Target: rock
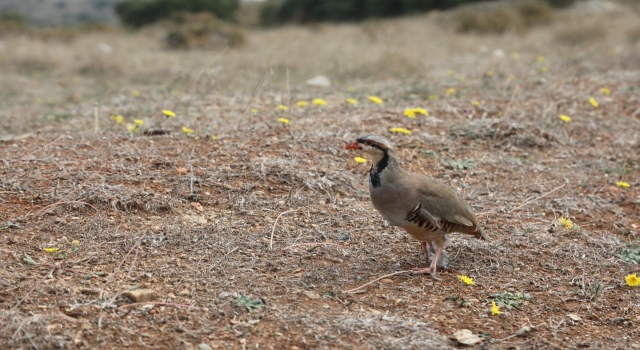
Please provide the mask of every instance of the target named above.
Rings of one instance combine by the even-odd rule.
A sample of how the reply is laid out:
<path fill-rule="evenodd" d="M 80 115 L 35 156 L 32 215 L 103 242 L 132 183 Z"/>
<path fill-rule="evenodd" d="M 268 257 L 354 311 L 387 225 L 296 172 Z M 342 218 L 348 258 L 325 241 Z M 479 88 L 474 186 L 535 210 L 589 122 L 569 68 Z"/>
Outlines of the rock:
<path fill-rule="evenodd" d="M 220 292 L 218 296 L 219 299 L 222 299 L 227 298 L 231 296 L 231 293 L 227 292 Z"/>
<path fill-rule="evenodd" d="M 572 321 L 579 322 L 582 320 L 581 317 L 576 314 L 570 313 L 571 314 L 567 314 L 567 318 L 568 316 Z"/>
<path fill-rule="evenodd" d="M 330 87 L 331 85 L 331 81 L 326 76 L 320 75 L 318 75 L 314 77 L 308 80 L 307 80 L 306 84 L 309 86 L 316 87 Z"/>
<path fill-rule="evenodd" d="M 320 297 L 320 295 L 319 294 L 312 291 L 306 291 L 302 292 L 309 298 L 312 299 L 319 299 Z"/>
<path fill-rule="evenodd" d="M 180 295 L 185 296 L 190 295 L 190 293 L 189 289 L 185 289 L 179 292 Z"/>
<path fill-rule="evenodd" d="M 195 349 L 196 350 L 212 350 L 212 349 L 209 345 L 205 343 L 200 343 L 202 344 L 197 345 Z"/>
<path fill-rule="evenodd" d="M 393 280 L 389 278 L 384 278 L 380 280 L 381 283 L 388 284 L 394 284 L 394 280 Z"/>
<path fill-rule="evenodd" d="M 158 298 L 158 295 L 156 291 L 151 289 L 141 289 L 137 290 L 124 292 L 123 295 L 131 299 L 132 301 L 137 302 L 146 302 L 154 300 Z"/>
<path fill-rule="evenodd" d="M 452 339 L 464 345 L 469 345 L 471 346 L 479 343 L 483 341 L 483 338 L 482 338 L 477 335 L 472 333 L 470 330 L 466 329 L 456 331 L 452 336 Z"/>

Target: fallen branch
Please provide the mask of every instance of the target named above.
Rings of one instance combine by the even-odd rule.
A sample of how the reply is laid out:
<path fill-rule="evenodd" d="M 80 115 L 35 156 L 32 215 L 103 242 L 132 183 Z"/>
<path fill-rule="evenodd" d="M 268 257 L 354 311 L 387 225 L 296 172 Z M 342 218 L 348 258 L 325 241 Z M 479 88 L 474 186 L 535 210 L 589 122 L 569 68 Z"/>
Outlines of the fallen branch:
<path fill-rule="evenodd" d="M 334 245 L 338 246 L 340 244 L 328 242 L 324 242 L 322 243 L 308 243 L 294 244 L 287 247 L 281 249 L 279 252 L 282 252 L 286 250 L 291 249 L 295 247 L 302 246 L 309 246 L 328 245 Z"/>
<path fill-rule="evenodd" d="M 406 273 L 410 273 L 414 271 L 410 270 L 403 270 L 405 271 L 400 271 L 382 276 L 365 284 L 355 288 L 349 290 L 343 291 L 341 292 L 344 293 L 353 293 L 366 286 L 385 278 L 396 275 Z"/>
<path fill-rule="evenodd" d="M 15 164 L 19 162 L 25 158 L 26 157 L 32 155 L 41 150 L 57 142 L 65 137 L 64 135 L 63 135 L 51 142 L 33 151 L 34 152 L 27 153 L 22 156 L 13 162 L 13 164 Z"/>
<path fill-rule="evenodd" d="M 199 310 L 201 308 L 190 305 L 164 302 L 138 302 L 140 303 L 135 303 L 127 304 L 117 307 L 117 309 L 140 306 L 149 305 L 169 306 L 180 307 L 186 307 L 190 309 L 195 309 Z"/>
<path fill-rule="evenodd" d="M 281 216 L 288 213 L 293 212 L 299 210 L 297 209 L 293 209 L 284 212 L 279 215 L 275 221 L 273 226 L 270 238 L 270 250 L 273 250 L 273 239 L 276 226 Z"/>
<path fill-rule="evenodd" d="M 564 187 L 567 183 L 566 181 L 565 183 L 557 187 L 552 190 L 541 195 L 533 199 L 526 201 L 520 205 L 515 208 L 512 209 L 508 212 L 510 213 L 519 209 L 531 203 L 547 196 L 555 192 Z"/>

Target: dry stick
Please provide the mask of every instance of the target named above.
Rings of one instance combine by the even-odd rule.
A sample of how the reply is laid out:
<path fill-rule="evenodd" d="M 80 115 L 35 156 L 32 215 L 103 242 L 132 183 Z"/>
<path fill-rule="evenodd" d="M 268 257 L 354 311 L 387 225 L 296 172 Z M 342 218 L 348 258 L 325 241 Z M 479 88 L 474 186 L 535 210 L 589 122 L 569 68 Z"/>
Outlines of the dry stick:
<path fill-rule="evenodd" d="M 245 105 L 243 114 L 246 114 L 248 110 L 249 112 L 249 126 L 253 125 L 252 124 L 252 121 L 253 115 L 249 110 L 251 102 L 252 102 L 256 95 L 256 93 L 258 89 L 262 83 L 265 77 L 267 72 L 271 70 L 268 68 L 263 71 L 263 72 L 255 86 L 252 92 L 251 97 L 247 102 Z M 249 133 L 249 141 L 251 138 L 252 133 Z"/>
<path fill-rule="evenodd" d="M 365 284 L 355 288 L 349 290 L 343 291 L 341 292 L 343 293 L 353 293 L 358 290 L 366 286 L 385 278 L 396 275 L 404 273 L 409 273 L 414 272 L 411 270 L 403 270 L 405 271 L 400 271 L 382 276 Z"/>
<path fill-rule="evenodd" d="M 324 242 L 322 243 L 308 243 L 294 244 L 287 247 L 281 249 L 280 251 L 284 251 L 298 246 L 309 246 L 328 245 L 334 245 L 338 246 L 340 244 L 328 242 Z"/>
<path fill-rule="evenodd" d="M 519 85 L 517 85 L 507 106 L 505 109 L 505 111 L 503 114 L 503 119 L 506 119 L 507 115 L 510 110 L 510 108 L 519 90 Z"/>
<path fill-rule="evenodd" d="M 55 143 L 65 137 L 64 135 L 62 136 L 61 136 L 55 140 L 32 152 L 25 154 L 13 162 L 13 164 L 15 164 L 19 162 L 26 157 L 32 155 L 40 150 L 41 150 Z"/>
<path fill-rule="evenodd" d="M 88 203 L 80 201 L 60 201 L 58 202 L 57 202 L 47 206 L 39 211 L 38 213 L 59 205 L 66 204 L 80 204 L 88 206 L 95 210 L 97 212 L 99 211 L 93 206 Z"/>
<path fill-rule="evenodd" d="M 80 184 L 77 188 L 66 195 L 57 203 L 52 204 L 56 205 L 69 197 L 74 193 L 78 191 L 82 188 L 83 188 L 85 184 L 95 176 L 99 172 L 94 172 L 93 174 Z M 50 205 L 40 210 L 36 213 L 36 215 L 40 215 L 43 211 L 52 206 L 53 205 Z"/>
<path fill-rule="evenodd" d="M 541 195 L 533 199 L 526 201 L 520 205 L 515 208 L 512 209 L 508 212 L 510 213 L 523 207 L 527 205 L 532 202 L 536 201 L 553 193 L 564 187 L 567 183 L 566 181 L 565 183 L 557 187 L 552 190 Z"/>
<path fill-rule="evenodd" d="M 108 276 L 101 290 L 99 295 L 99 299 L 103 299 L 104 290 L 106 286 L 106 284 L 110 281 L 110 277 L 114 275 L 122 266 L 124 262 L 133 250 L 134 249 L 140 245 L 145 235 L 143 233 L 138 240 L 121 261 L 112 274 Z"/>
<path fill-rule="evenodd" d="M 48 278 L 48 276 L 52 274 L 56 269 L 55 265 L 52 270 L 43 278 L 38 281 L 32 288 L 32 289 L 27 292 L 28 293 L 11 308 L 14 309 L 21 305 L 32 292 L 46 279 Z"/>
<path fill-rule="evenodd" d="M 278 222 L 278 221 L 282 215 L 299 210 L 297 209 L 293 209 L 284 212 L 279 215 L 274 223 L 271 234 L 270 239 L 270 250 L 273 250 L 273 239 L 276 226 Z"/>
<path fill-rule="evenodd" d="M 201 308 L 190 305 L 164 302 L 138 302 L 140 303 L 135 303 L 127 304 L 117 307 L 117 309 L 124 308 L 134 307 L 144 305 L 154 305 L 167 306 L 182 307 L 186 307 L 191 309 L 195 309 L 199 310 Z"/>
<path fill-rule="evenodd" d="M 100 126 L 99 125 L 99 116 L 100 112 L 99 109 L 99 105 L 96 101 L 94 104 L 94 133 L 97 134 L 99 133 Z"/>

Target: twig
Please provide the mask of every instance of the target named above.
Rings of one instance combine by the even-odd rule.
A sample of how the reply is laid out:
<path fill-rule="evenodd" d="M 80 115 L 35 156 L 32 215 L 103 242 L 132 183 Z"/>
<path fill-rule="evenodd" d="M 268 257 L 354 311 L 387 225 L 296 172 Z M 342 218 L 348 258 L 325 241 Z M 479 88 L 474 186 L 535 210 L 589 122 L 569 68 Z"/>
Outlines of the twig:
<path fill-rule="evenodd" d="M 247 103 L 245 104 L 244 111 L 245 114 L 249 111 L 249 127 L 253 126 L 252 125 L 253 114 L 248 110 L 250 109 L 250 105 L 255 97 L 257 91 L 261 84 L 262 84 L 267 72 L 272 68 L 268 68 L 263 71 L 263 72 L 255 86 L 252 92 L 251 97 Z M 251 138 L 251 133 L 249 133 L 249 138 Z"/>
<path fill-rule="evenodd" d="M 270 250 L 273 250 L 273 239 L 276 226 L 278 222 L 278 221 L 282 215 L 299 210 L 297 209 L 293 209 L 284 212 L 279 215 L 275 221 L 273 226 L 270 238 Z"/>
<path fill-rule="evenodd" d="M 195 309 L 199 310 L 201 308 L 190 305 L 164 302 L 138 302 L 140 303 L 135 303 L 127 304 L 117 307 L 117 309 L 123 308 L 140 306 L 145 305 L 154 305 L 167 306 L 182 307 L 186 307 L 190 309 Z"/>
<path fill-rule="evenodd" d="M 104 290 L 106 286 L 109 282 L 111 276 L 115 275 L 116 272 L 119 271 L 122 266 L 124 262 L 133 250 L 141 244 L 143 238 L 144 238 L 145 234 L 142 234 L 131 249 L 128 252 L 125 256 L 120 262 L 119 264 L 111 275 L 109 275 L 105 281 L 104 285 L 102 287 L 99 295 L 99 299 L 103 299 Z M 113 299 L 111 300 L 115 300 L 115 295 Z"/>
<path fill-rule="evenodd" d="M 41 150 L 57 142 L 66 136 L 63 135 L 51 142 L 37 149 L 32 152 L 25 154 L 13 162 L 12 164 L 15 164 L 19 162 L 26 157 L 32 155 Z"/>
<path fill-rule="evenodd" d="M 344 293 L 353 293 L 358 290 L 366 286 L 385 278 L 396 275 L 405 273 L 409 273 L 414 272 L 411 270 L 403 270 L 405 271 L 400 271 L 382 276 L 365 284 L 355 288 L 349 290 L 343 291 L 341 292 Z"/>
<path fill-rule="evenodd" d="M 280 251 L 284 251 L 298 246 L 309 246 L 328 245 L 334 245 L 338 246 L 340 244 L 328 242 L 324 242 L 322 243 L 309 243 L 293 244 L 287 247 L 281 249 Z"/>
<path fill-rule="evenodd" d="M 77 187 L 79 188 L 77 188 L 66 195 L 57 203 L 54 203 L 53 206 L 58 205 L 58 204 L 66 199 L 76 192 L 83 188 L 85 184 L 95 176 L 99 172 L 95 172 L 90 176 Z M 36 212 L 36 215 L 40 215 L 43 211 L 52 206 L 53 205 L 50 205 Z"/>
<path fill-rule="evenodd" d="M 507 105 L 503 114 L 502 118 L 506 119 L 507 115 L 510 110 L 511 105 L 517 94 L 519 90 L 519 85 L 517 85 L 516 88 L 515 88 L 511 98 Z"/>
<path fill-rule="evenodd" d="M 46 274 L 44 278 L 41 279 L 25 294 L 23 298 L 16 303 L 12 308 L 13 309 L 14 309 L 21 305 L 36 288 L 53 273 L 56 269 L 55 265 L 48 274 Z"/>
<path fill-rule="evenodd" d="M 49 205 L 42 209 L 37 213 L 38 215 L 46 210 L 59 205 L 66 204 L 80 204 L 88 206 L 95 210 L 97 212 L 98 210 L 93 206 L 88 203 L 80 201 L 60 201 Z"/>
<path fill-rule="evenodd" d="M 567 183 L 566 181 L 565 183 L 557 187 L 552 190 L 541 195 L 533 199 L 526 201 L 520 205 L 510 210 L 509 213 L 510 213 L 523 207 L 527 205 L 532 202 L 536 201 L 549 195 L 555 192 L 564 187 Z"/>

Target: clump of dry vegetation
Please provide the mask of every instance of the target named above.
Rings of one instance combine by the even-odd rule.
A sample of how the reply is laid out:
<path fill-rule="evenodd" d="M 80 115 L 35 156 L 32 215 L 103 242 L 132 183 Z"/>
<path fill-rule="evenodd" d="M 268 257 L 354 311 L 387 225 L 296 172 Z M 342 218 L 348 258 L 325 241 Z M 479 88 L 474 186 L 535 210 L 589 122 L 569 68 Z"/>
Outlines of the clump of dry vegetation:
<path fill-rule="evenodd" d="M 79 35 L 72 42 L 45 42 L 22 36 L 3 36 L 0 46 L 0 238 L 0 343 L 16 348 L 154 347 L 191 349 L 204 342 L 213 348 L 455 348 L 471 332 L 471 340 L 489 348 L 635 347 L 639 291 L 637 278 L 640 187 L 638 68 L 639 46 L 628 45 L 628 32 L 637 25 L 635 15 L 622 10 L 614 16 L 592 15 L 582 23 L 604 22 L 608 38 L 595 45 L 566 45 L 555 38 L 573 23 L 565 20 L 530 29 L 525 36 L 511 31 L 499 36 L 460 35 L 440 24 L 445 14 L 368 22 L 366 33 L 361 24 L 325 25 L 320 31 L 298 26 L 247 32 L 246 44 L 231 51 L 165 50 L 153 28 L 132 33 L 100 31 Z M 449 265 L 436 280 L 406 272 L 425 263 L 417 242 L 385 222 L 369 203 L 366 173 L 371 164 L 343 151 L 346 142 L 363 133 L 379 133 L 391 138 L 405 169 L 444 180 L 472 204 L 482 226 L 493 240 L 485 242 L 454 235 L 449 247 Z M 320 73 L 332 81 L 331 87 L 308 87 L 305 81 Z M 405 115 L 405 109 L 424 108 L 425 114 Z M 417 42 L 416 33 L 431 33 L 429 40 Z M 571 19 L 580 15 L 569 8 L 561 13 Z M 464 284 L 458 276 L 467 276 L 474 284 Z M 97 68 L 81 68 L 94 59 Z M 390 133 L 396 127 L 408 133 Z"/>

